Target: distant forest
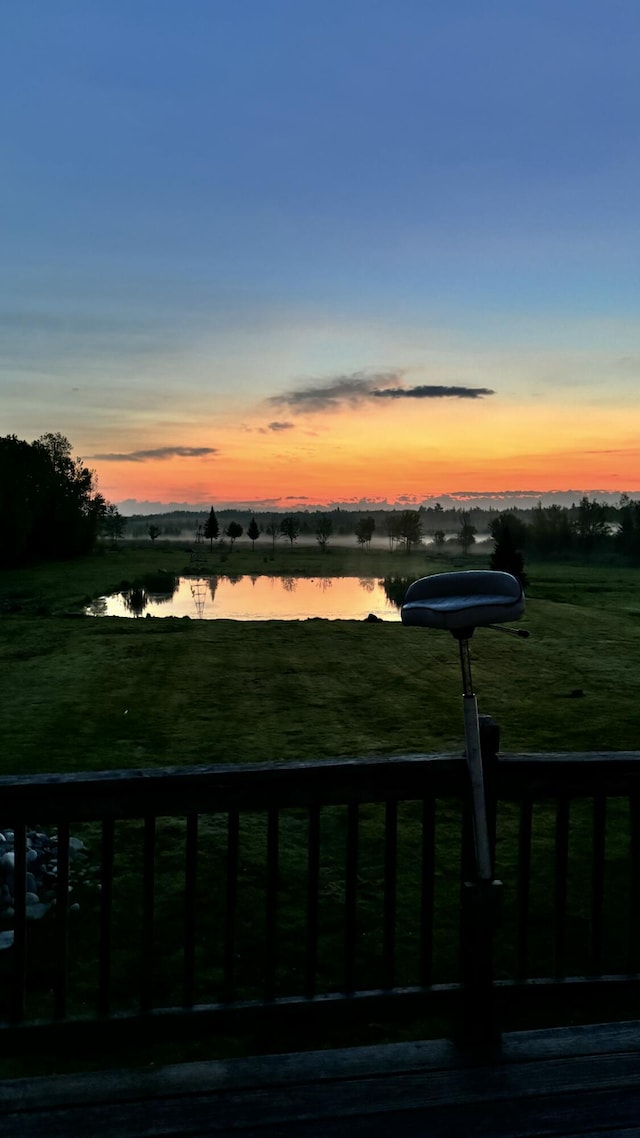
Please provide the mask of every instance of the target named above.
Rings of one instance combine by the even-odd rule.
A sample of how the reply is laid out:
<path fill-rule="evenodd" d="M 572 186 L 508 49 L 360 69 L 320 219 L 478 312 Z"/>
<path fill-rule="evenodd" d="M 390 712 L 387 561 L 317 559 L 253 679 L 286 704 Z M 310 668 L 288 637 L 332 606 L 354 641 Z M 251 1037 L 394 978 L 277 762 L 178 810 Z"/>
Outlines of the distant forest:
<path fill-rule="evenodd" d="M 436 545 L 455 544 L 467 552 L 477 539 L 502 540 L 506 532 L 509 543 L 524 553 L 538 557 L 611 556 L 640 560 L 640 502 L 623 495 L 617 507 L 584 497 L 579 503 L 569 507 L 556 505 L 506 509 L 422 507 L 416 510 L 351 510 L 293 511 L 289 514 L 231 509 L 214 510 L 217 528 L 216 539 L 224 541 L 230 526 L 241 528 L 242 536 L 251 538 L 251 525 L 266 541 L 316 539 L 323 547 L 333 538 L 351 538 L 363 545 L 369 545 L 372 539 L 387 541 L 390 549 L 411 549 L 425 540 Z M 133 515 L 125 520 L 124 536 L 131 539 L 143 539 L 153 532 L 155 538 L 195 540 L 208 537 L 206 529 L 211 510 L 195 511 L 180 510 L 153 515 Z"/>

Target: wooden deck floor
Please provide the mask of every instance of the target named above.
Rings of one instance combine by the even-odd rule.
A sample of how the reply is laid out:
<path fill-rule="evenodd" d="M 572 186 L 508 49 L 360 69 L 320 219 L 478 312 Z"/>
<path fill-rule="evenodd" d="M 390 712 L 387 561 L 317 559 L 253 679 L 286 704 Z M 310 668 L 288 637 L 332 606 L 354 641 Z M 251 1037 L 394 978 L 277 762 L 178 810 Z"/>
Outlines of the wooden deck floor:
<path fill-rule="evenodd" d="M 262 1138 L 387 1138 L 530 1138 L 537 1136 L 597 1135 L 601 1138 L 640 1138 L 640 1021 L 626 1023 L 507 1034 L 499 1053 L 468 1056 L 446 1041 L 390 1045 L 216 1062 L 180 1064 L 161 1068 L 15 1080 L 0 1083 L 0 1138 L 151 1138 L 156 1136 Z"/>

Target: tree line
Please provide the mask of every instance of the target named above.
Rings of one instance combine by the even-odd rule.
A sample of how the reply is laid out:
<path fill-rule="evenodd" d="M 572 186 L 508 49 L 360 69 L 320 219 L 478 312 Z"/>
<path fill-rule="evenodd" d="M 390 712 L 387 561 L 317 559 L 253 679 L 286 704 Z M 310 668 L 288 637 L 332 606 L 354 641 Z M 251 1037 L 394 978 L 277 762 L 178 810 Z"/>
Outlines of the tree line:
<path fill-rule="evenodd" d="M 374 534 L 387 540 L 390 550 L 412 551 L 426 540 L 442 550 L 449 543 L 468 555 L 480 532 L 488 534 L 499 548 L 499 556 L 507 556 L 507 550 L 539 559 L 577 557 L 616 556 L 640 561 L 640 502 L 623 495 L 617 507 L 585 497 L 571 507 L 554 505 L 512 510 L 445 510 L 441 507 L 379 511 L 368 513 L 336 509 L 331 511 L 297 511 L 290 514 L 251 514 L 246 533 L 254 546 L 260 536 L 266 535 L 274 548 L 280 537 L 293 545 L 299 537 L 314 536 L 324 551 L 333 536 L 352 536 L 361 547 L 370 546 Z M 139 536 L 154 529 L 154 539 L 160 532 L 170 537 L 173 531 L 184 532 L 185 526 L 199 527 L 208 541 L 227 540 L 231 546 L 246 531 L 236 517 L 224 522 L 233 511 L 217 511 L 212 507 L 207 517 L 193 513 L 179 513 L 179 521 L 173 522 L 174 515 L 156 516 L 158 525 L 151 526 L 148 519 L 137 519 Z"/>
<path fill-rule="evenodd" d="M 73 457 L 71 443 L 60 433 L 46 433 L 31 443 L 18 439 L 14 434 L 0 438 L 0 566 L 19 566 L 35 559 L 71 559 L 90 551 L 109 512 L 116 510 L 96 489 L 94 472 L 85 466 L 81 459 Z"/>

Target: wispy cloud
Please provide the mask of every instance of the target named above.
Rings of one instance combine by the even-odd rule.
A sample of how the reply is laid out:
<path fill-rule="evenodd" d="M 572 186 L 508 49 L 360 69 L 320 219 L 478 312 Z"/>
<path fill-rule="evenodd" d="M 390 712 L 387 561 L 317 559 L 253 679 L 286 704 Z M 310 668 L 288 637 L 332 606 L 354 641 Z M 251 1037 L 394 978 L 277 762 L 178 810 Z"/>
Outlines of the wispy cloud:
<path fill-rule="evenodd" d="M 495 394 L 494 390 L 484 387 L 472 387 L 460 385 L 419 385 L 410 387 L 402 386 L 403 369 L 392 369 L 373 373 L 359 372 L 339 375 L 324 381 L 319 381 L 269 398 L 267 402 L 276 406 L 288 407 L 294 414 L 319 412 L 357 406 L 375 399 L 440 399 L 445 398 L 476 399 Z M 281 429 L 274 424 L 270 424 L 270 429 Z"/>
<path fill-rule="evenodd" d="M 145 462 L 155 460 L 165 460 L 175 457 L 203 457 L 219 453 L 218 448 L 204 447 L 167 446 L 146 450 L 141 450 L 125 453 L 111 453 L 95 454 L 87 457 L 93 460 L 108 462 Z"/>
<path fill-rule="evenodd" d="M 400 382 L 403 372 L 394 369 L 371 374 L 360 371 L 349 374 L 342 374 L 323 381 L 317 381 L 283 394 L 270 397 L 268 403 L 278 406 L 289 407 L 296 413 L 336 410 L 343 406 L 356 406 L 371 398 L 373 391 L 383 384 L 392 386 Z"/>
<path fill-rule="evenodd" d="M 445 398 L 476 399 L 495 394 L 493 389 L 481 387 L 473 387 L 450 385 L 420 385 L 409 388 L 397 387 L 372 390 L 371 395 L 376 398 L 407 399 L 436 399 Z"/>
<path fill-rule="evenodd" d="M 279 432 L 288 430 L 293 429 L 295 425 L 293 423 L 286 421 L 273 421 L 268 424 L 268 430 L 275 432 Z"/>

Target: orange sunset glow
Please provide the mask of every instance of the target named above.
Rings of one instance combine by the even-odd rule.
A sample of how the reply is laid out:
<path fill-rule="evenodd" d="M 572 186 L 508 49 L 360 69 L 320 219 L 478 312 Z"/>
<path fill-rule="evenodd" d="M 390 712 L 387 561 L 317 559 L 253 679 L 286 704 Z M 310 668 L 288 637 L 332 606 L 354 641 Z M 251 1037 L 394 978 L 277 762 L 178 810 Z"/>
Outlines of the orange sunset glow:
<path fill-rule="evenodd" d="M 259 427 L 223 428 L 216 434 L 217 453 L 200 457 L 174 457 L 148 461 L 94 462 L 102 491 L 113 501 L 132 495 L 141 500 L 260 503 L 266 501 L 284 507 L 294 501 L 315 506 L 366 498 L 394 503 L 408 497 L 420 500 L 448 492 L 482 491 L 492 494 L 538 489 L 541 493 L 567 488 L 635 490 L 640 484 L 637 439 L 629 409 L 588 408 L 577 418 L 570 408 L 496 408 L 487 404 L 480 407 L 391 408 L 386 412 L 352 411 L 318 417 L 312 424 L 298 420 L 275 436 Z M 204 445 L 210 436 L 189 435 L 192 443 Z"/>

